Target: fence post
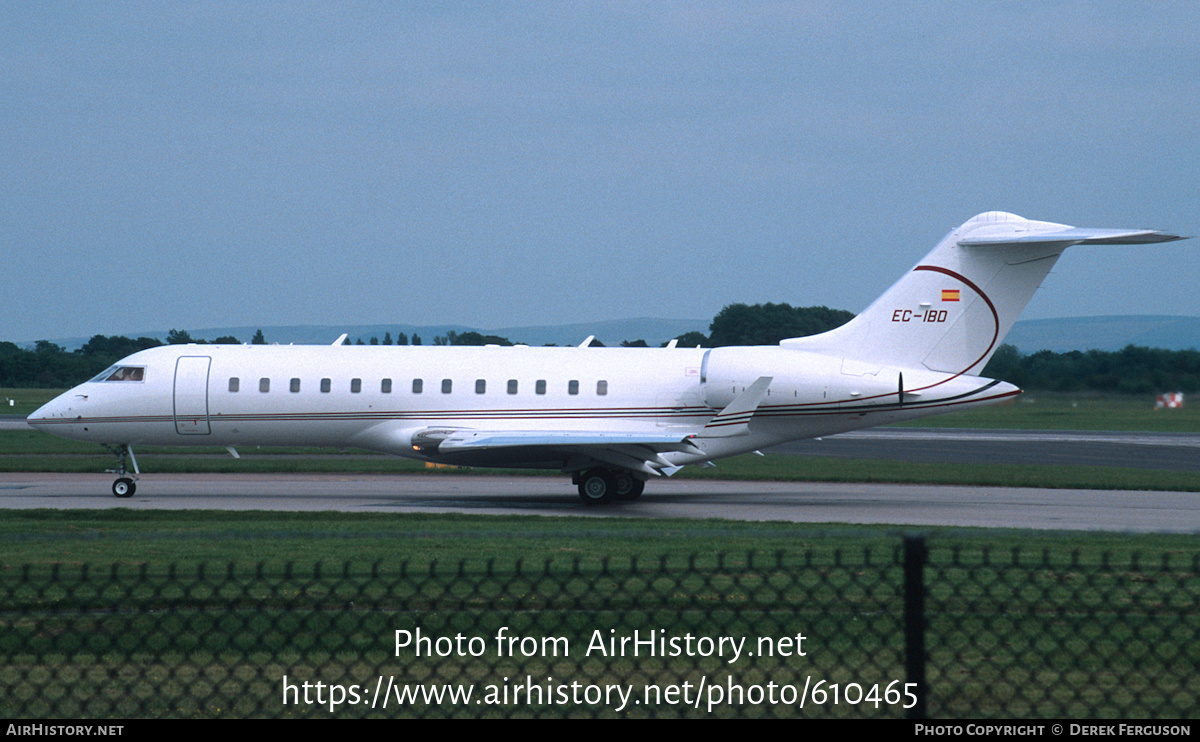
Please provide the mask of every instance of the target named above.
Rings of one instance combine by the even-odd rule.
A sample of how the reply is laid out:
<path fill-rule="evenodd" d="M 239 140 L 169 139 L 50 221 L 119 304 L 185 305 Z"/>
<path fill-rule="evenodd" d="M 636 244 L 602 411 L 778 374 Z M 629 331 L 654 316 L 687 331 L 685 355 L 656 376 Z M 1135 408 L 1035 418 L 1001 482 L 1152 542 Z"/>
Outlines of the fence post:
<path fill-rule="evenodd" d="M 925 719 L 927 714 L 926 699 L 927 691 L 925 667 L 926 663 L 924 598 L 925 594 L 924 568 L 927 561 L 928 551 L 923 536 L 904 536 L 904 575 L 905 653 L 906 683 L 914 683 L 916 692 L 916 704 L 905 711 L 908 719 Z"/>

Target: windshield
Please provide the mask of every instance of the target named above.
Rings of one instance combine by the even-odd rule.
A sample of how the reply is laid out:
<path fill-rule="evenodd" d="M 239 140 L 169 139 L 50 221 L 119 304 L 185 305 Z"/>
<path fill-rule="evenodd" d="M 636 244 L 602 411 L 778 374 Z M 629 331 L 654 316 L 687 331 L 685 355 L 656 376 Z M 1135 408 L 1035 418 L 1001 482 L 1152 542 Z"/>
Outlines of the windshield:
<path fill-rule="evenodd" d="M 138 366 L 127 366 L 115 365 L 102 372 L 90 381 L 96 382 L 117 381 L 134 381 L 139 382 L 144 381 L 144 367 Z"/>

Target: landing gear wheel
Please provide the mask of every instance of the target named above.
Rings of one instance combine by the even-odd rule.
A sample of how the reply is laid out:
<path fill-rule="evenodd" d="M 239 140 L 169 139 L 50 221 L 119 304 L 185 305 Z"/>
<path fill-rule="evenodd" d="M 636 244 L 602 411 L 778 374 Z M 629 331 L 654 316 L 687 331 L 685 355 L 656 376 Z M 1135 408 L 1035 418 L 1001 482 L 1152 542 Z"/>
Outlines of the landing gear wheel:
<path fill-rule="evenodd" d="M 632 501 L 637 499 L 642 494 L 645 484 L 644 480 L 639 479 L 628 472 L 620 472 L 615 475 L 616 493 L 616 498 L 623 501 Z"/>
<path fill-rule="evenodd" d="M 608 503 L 617 498 L 617 484 L 614 476 L 608 472 L 600 470 L 593 470 L 586 473 L 580 478 L 578 488 L 580 498 L 588 505 L 599 505 Z"/>
<path fill-rule="evenodd" d="M 117 459 L 116 467 L 105 471 L 117 474 L 118 478 L 112 485 L 112 493 L 119 498 L 129 498 L 136 492 L 136 485 L 134 479 L 126 476 L 127 468 L 127 459 L 132 461 L 135 478 L 139 472 L 136 459 L 130 446 L 126 444 L 115 446 L 105 446 Z"/>
<path fill-rule="evenodd" d="M 118 479 L 113 483 L 112 488 L 113 494 L 119 498 L 127 498 L 132 496 L 136 490 L 136 485 L 134 481 L 126 476 Z"/>

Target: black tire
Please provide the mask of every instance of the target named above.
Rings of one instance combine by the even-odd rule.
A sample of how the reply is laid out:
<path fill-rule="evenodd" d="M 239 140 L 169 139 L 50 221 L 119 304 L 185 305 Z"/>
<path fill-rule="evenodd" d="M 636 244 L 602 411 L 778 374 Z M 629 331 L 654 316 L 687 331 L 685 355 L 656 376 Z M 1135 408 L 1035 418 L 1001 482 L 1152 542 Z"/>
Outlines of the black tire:
<path fill-rule="evenodd" d="M 112 488 L 113 494 L 119 498 L 127 498 L 133 496 L 136 490 L 136 484 L 131 478 L 123 477 L 118 479 L 113 483 Z"/>
<path fill-rule="evenodd" d="M 619 472 L 615 475 L 616 493 L 616 498 L 623 501 L 632 501 L 638 499 L 641 495 L 644 489 L 645 481 L 638 478 L 627 472 Z"/>
<path fill-rule="evenodd" d="M 616 498 L 617 487 L 615 479 L 609 472 L 594 470 L 585 473 L 579 481 L 578 489 L 580 498 L 588 505 L 600 505 L 609 503 Z"/>

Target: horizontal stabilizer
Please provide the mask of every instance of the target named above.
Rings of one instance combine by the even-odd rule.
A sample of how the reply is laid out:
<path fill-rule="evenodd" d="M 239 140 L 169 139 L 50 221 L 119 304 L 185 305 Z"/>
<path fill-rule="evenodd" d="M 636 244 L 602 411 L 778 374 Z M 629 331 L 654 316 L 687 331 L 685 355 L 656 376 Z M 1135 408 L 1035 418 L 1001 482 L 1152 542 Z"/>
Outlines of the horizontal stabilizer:
<path fill-rule="evenodd" d="M 1123 245 L 1159 243 L 1185 239 L 1181 236 L 1154 230 L 1135 230 L 1080 228 L 1070 228 L 1065 230 L 1032 234 L 1012 233 L 999 235 L 972 237 L 960 240 L 957 244 L 963 247 L 979 247 L 1017 245 L 1052 244 L 1066 247 L 1079 244 L 1102 245 Z"/>

